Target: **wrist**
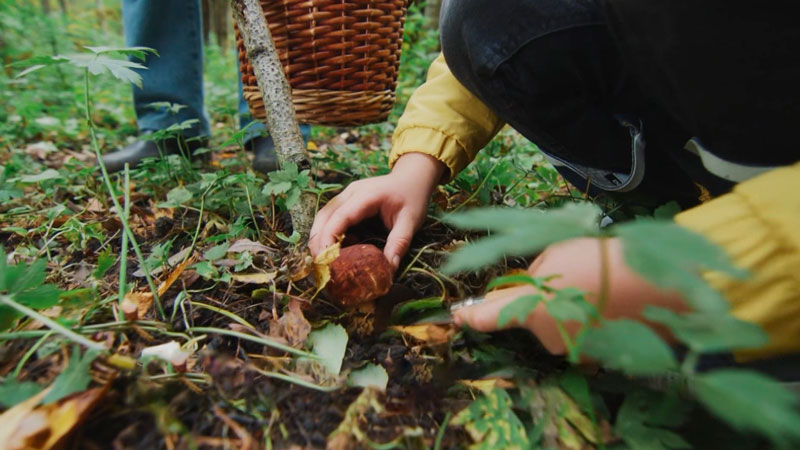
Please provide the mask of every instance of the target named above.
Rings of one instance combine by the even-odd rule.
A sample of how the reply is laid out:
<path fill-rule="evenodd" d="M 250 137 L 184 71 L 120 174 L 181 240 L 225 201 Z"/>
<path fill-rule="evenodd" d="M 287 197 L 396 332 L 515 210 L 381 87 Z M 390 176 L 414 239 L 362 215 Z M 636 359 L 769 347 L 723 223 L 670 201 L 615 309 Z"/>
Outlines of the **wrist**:
<path fill-rule="evenodd" d="M 444 163 L 433 157 L 427 154 L 414 152 L 404 154 L 397 159 L 391 172 L 393 175 L 413 177 L 419 183 L 423 185 L 430 194 L 435 187 L 442 179 L 448 169 Z"/>

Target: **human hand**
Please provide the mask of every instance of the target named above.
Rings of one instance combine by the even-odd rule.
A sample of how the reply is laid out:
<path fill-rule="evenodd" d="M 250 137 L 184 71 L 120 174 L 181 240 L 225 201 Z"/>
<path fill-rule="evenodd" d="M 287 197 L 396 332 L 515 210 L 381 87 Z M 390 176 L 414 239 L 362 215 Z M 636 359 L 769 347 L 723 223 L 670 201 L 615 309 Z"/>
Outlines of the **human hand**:
<path fill-rule="evenodd" d="M 601 254 L 601 239 L 581 238 L 567 241 L 548 247 L 530 266 L 528 272 L 533 277 L 555 276 L 547 285 L 557 290 L 572 286 L 587 292 L 587 301 L 597 303 L 602 286 L 602 266 L 604 258 L 608 266 L 608 295 L 602 313 L 606 319 L 627 318 L 642 320 L 642 311 L 648 304 L 685 312 L 685 303 L 677 293 L 660 290 L 632 271 L 624 261 L 621 242 L 617 239 L 605 239 L 606 257 Z M 493 291 L 485 295 L 487 302 L 454 311 L 454 322 L 458 325 L 465 325 L 482 332 L 498 331 L 497 320 L 500 310 L 520 296 L 537 293 L 533 286 L 526 285 Z M 544 304 L 540 303 L 524 323 L 512 322 L 506 328 L 519 327 L 527 329 L 536 335 L 546 349 L 555 354 L 564 354 L 566 348 L 555 321 L 547 312 Z M 576 322 L 566 322 L 564 327 L 573 336 L 581 326 Z M 656 328 L 664 337 L 669 338 L 662 329 Z"/>
<path fill-rule="evenodd" d="M 341 193 L 332 199 L 318 212 L 311 230 L 309 246 L 311 253 L 315 255 L 334 243 L 349 227 L 375 215 L 380 215 L 384 224 L 390 231 L 384 250 L 385 257 L 396 269 L 402 256 L 407 252 L 414 232 L 420 227 L 424 219 L 430 195 L 446 169 L 443 163 L 430 156 L 419 153 L 408 153 L 399 158 L 390 174 L 353 182 Z"/>

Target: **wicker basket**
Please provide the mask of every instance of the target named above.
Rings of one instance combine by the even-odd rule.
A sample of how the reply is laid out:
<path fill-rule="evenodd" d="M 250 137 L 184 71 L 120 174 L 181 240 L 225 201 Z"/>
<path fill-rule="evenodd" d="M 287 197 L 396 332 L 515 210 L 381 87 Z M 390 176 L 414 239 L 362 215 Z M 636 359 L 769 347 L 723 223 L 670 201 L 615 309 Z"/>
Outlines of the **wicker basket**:
<path fill-rule="evenodd" d="M 395 89 L 402 44 L 402 32 L 408 0 L 261 0 L 261 4 L 287 77 L 292 88 L 293 103 L 300 123 L 336 126 L 352 126 L 383 121 L 389 116 L 395 100 Z M 263 120 L 266 114 L 252 66 L 248 60 L 241 36 L 237 28 L 236 35 L 244 87 L 244 96 L 254 117 Z"/>

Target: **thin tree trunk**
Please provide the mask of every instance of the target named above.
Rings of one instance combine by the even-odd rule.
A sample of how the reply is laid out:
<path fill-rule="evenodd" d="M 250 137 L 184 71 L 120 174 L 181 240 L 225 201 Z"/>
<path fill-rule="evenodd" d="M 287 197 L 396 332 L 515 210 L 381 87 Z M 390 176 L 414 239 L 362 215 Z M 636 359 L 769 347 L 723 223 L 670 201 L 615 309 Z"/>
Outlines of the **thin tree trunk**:
<path fill-rule="evenodd" d="M 291 96 L 291 91 L 261 7 L 259 0 L 230 0 L 246 49 L 256 77 L 267 112 L 267 127 L 276 145 L 278 160 L 283 168 L 287 162 L 295 163 L 300 170 L 312 168 L 299 129 Z M 290 209 L 294 230 L 301 235 L 301 242 L 306 243 L 313 220 L 315 205 L 315 196 L 305 192 L 294 207 Z"/>
<path fill-rule="evenodd" d="M 66 0 L 59 0 L 59 4 L 61 11 L 64 16 L 67 16 L 68 14 L 68 10 Z"/>
<path fill-rule="evenodd" d="M 441 0 L 428 0 L 426 3 L 424 13 L 425 16 L 428 20 L 428 26 L 432 29 L 438 29 L 439 25 L 439 18 L 441 7 Z"/>
<path fill-rule="evenodd" d="M 50 14 L 51 10 L 50 0 L 41 0 L 40 3 L 43 14 L 48 15 Z"/>
<path fill-rule="evenodd" d="M 213 0 L 213 8 L 211 8 L 212 19 L 211 20 L 213 32 L 216 37 L 218 45 L 220 46 L 223 53 L 227 54 L 229 48 L 229 44 L 228 40 L 230 24 L 230 13 L 227 0 Z"/>

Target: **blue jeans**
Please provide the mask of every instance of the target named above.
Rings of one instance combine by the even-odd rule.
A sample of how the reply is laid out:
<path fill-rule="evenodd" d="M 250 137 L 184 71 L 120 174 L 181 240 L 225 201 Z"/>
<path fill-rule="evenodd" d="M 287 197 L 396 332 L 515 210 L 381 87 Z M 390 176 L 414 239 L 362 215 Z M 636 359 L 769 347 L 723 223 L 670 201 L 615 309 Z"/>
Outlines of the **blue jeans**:
<path fill-rule="evenodd" d="M 144 133 L 157 131 L 187 120 L 197 119 L 198 123 L 182 133 L 186 137 L 209 136 L 210 131 L 208 115 L 204 105 L 202 33 L 202 12 L 199 0 L 123 0 L 122 5 L 125 38 L 127 46 L 143 46 L 158 50 L 159 57 L 149 55 L 145 64 L 149 70 L 138 71 L 142 77 L 142 88 L 133 87 L 133 99 L 140 132 Z M 241 128 L 245 128 L 253 121 L 242 93 L 241 75 L 237 74 L 239 81 L 239 99 L 238 108 Z M 161 108 L 154 108 L 148 105 L 155 102 L 168 102 L 186 106 L 176 114 Z M 258 122 L 248 128 L 244 141 L 266 133 L 265 124 Z M 307 125 L 300 125 L 304 140 L 308 139 L 311 128 Z"/>

